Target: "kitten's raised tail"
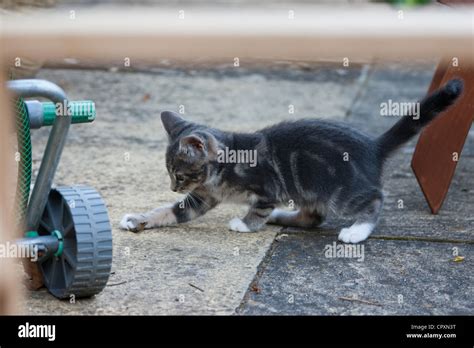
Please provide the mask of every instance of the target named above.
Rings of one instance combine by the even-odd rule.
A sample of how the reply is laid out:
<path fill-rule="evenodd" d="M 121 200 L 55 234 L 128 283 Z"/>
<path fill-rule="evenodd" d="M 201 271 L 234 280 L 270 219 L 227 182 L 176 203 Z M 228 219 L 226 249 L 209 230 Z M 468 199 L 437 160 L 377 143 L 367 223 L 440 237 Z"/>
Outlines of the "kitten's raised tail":
<path fill-rule="evenodd" d="M 456 101 L 458 97 L 462 94 L 463 88 L 463 81 L 459 79 L 452 79 L 442 87 L 423 99 L 419 104 L 419 115 L 405 116 L 386 132 L 379 137 L 376 141 L 379 147 L 382 157 L 386 158 L 401 145 L 408 141 L 412 137 L 416 135 L 423 127 L 427 125 Z"/>

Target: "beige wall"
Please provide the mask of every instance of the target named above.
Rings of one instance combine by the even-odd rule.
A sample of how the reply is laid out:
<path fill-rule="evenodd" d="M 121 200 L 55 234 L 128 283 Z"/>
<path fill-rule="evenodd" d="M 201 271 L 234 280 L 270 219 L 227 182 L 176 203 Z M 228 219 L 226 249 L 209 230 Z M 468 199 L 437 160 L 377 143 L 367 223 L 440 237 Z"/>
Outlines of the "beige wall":
<path fill-rule="evenodd" d="M 0 258 L 0 314 L 13 314 L 17 312 L 17 302 L 19 298 L 19 275 L 15 271 L 14 266 L 12 260 Z M 0 155 L 0 243 L 13 239 L 15 236 L 12 226 L 12 217 L 7 214 L 8 206 L 11 202 L 7 201 L 6 197 L 12 197 L 10 190 L 15 189 L 9 185 L 12 181 L 8 179 L 11 174 L 11 166 L 7 165 L 9 153 L 1 150 Z M 11 118 L 7 107 L 9 97 L 3 93 L 0 93 L 0 115 L 1 119 L 0 134 L 0 149 L 4 149 L 8 148 L 9 130 L 11 130 Z M 0 69 L 0 85 L 4 85 L 4 77 L 2 69 Z M 0 67 L 2 62 L 0 56 Z"/>

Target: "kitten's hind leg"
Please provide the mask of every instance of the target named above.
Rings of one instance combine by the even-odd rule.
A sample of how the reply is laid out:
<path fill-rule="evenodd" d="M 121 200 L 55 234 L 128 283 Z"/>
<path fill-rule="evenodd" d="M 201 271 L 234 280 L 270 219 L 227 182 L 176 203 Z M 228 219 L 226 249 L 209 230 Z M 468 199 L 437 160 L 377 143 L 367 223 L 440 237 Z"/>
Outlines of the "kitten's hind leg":
<path fill-rule="evenodd" d="M 293 227 L 300 227 L 305 228 L 316 227 L 322 224 L 324 220 L 324 216 L 316 211 L 310 211 L 303 209 L 298 210 L 294 211 L 287 211 L 279 209 L 275 209 L 272 213 L 267 223 L 272 224 Z"/>
<path fill-rule="evenodd" d="M 366 203 L 366 206 L 358 213 L 358 217 L 355 223 L 350 227 L 341 229 L 341 230 L 338 236 L 339 240 L 345 243 L 358 243 L 367 239 L 370 235 L 374 229 L 378 220 L 379 215 L 382 209 L 383 202 L 381 194 L 375 198 Z"/>

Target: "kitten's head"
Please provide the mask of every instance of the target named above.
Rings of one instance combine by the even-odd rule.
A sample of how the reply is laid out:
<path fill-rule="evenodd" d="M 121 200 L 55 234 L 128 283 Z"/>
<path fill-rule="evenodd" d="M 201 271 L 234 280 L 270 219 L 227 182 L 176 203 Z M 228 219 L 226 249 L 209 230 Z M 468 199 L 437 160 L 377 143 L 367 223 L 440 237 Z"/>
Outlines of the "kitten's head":
<path fill-rule="evenodd" d="M 185 120 L 175 113 L 166 111 L 161 114 L 161 119 L 165 129 L 168 134 L 169 144 L 166 153 L 166 165 L 171 181 L 171 190 L 175 192 L 185 193 L 193 190 L 198 187 L 203 185 L 211 180 L 212 170 L 217 154 L 217 141 L 203 126 L 199 126 Z"/>

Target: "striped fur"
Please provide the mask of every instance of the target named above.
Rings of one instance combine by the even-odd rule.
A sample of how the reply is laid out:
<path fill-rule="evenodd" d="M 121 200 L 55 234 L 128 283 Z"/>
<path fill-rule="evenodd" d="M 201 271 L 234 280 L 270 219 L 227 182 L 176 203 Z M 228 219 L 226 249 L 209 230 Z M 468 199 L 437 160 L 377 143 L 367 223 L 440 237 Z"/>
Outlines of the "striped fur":
<path fill-rule="evenodd" d="M 248 204 L 250 208 L 245 218 L 231 220 L 230 229 L 242 232 L 257 231 L 267 223 L 303 227 L 314 227 L 322 223 L 329 211 L 354 217 L 355 224 L 340 231 L 339 239 L 348 243 L 357 243 L 367 238 L 375 227 L 382 208 L 381 174 L 384 162 L 388 155 L 413 136 L 438 114 L 451 105 L 462 92 L 462 81 L 453 80 L 420 103 L 421 116 L 419 122 L 406 116 L 379 138 L 374 139 L 344 124 L 314 119 L 306 119 L 281 123 L 250 134 L 226 132 L 187 121 L 172 112 L 162 112 L 161 119 L 170 139 L 166 155 L 166 164 L 170 177 L 172 191 L 186 194 L 185 198 L 169 207 L 156 209 L 144 214 L 128 214 L 122 219 L 121 226 L 125 229 L 136 231 L 177 223 L 183 223 L 201 216 L 222 202 L 228 201 Z M 252 166 L 248 163 L 233 163 L 218 161 L 219 153 L 224 150 L 257 151 L 257 166 Z M 296 211 L 275 210 L 280 205 L 294 207 Z"/>

